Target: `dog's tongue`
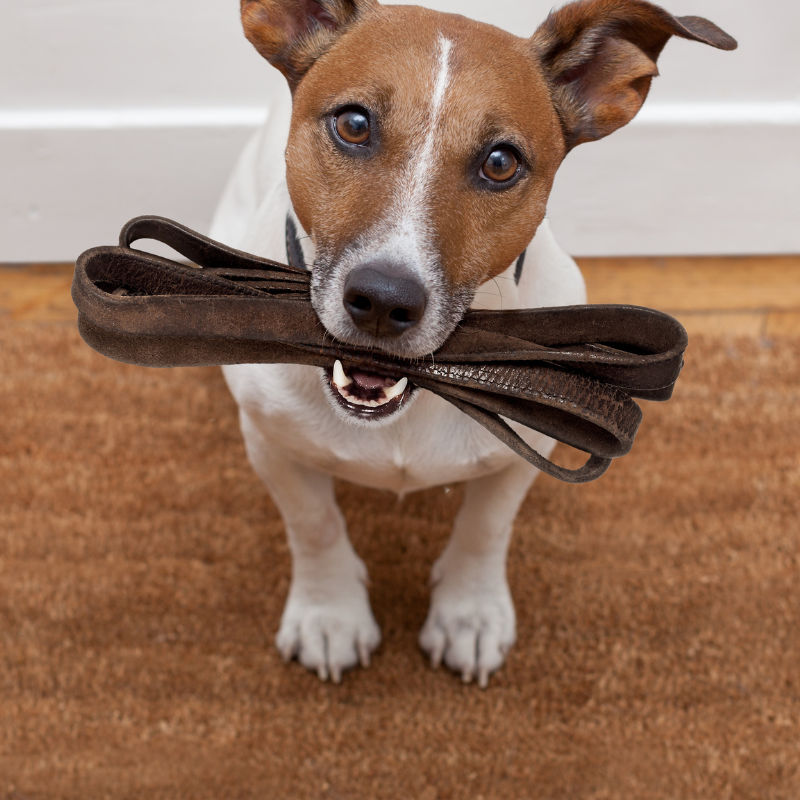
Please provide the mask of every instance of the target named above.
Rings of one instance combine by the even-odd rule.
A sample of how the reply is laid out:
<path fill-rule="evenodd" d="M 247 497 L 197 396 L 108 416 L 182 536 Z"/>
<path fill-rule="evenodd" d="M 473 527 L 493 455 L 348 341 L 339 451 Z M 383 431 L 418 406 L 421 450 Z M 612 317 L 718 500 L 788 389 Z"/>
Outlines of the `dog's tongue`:
<path fill-rule="evenodd" d="M 367 389 L 377 389 L 392 385 L 397 382 L 390 378 L 370 373 L 358 371 L 354 371 L 350 373 L 352 379 L 360 388 Z"/>

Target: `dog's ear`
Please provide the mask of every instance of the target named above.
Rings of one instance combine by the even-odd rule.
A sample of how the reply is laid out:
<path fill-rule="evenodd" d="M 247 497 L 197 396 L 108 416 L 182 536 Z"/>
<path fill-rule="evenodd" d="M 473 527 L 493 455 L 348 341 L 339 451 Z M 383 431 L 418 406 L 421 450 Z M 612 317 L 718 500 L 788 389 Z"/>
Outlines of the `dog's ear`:
<path fill-rule="evenodd" d="M 562 122 L 568 150 L 578 144 L 602 138 L 630 121 L 641 107 L 648 93 L 652 79 L 658 72 L 656 61 L 667 41 L 673 35 L 707 44 L 723 50 L 734 50 L 737 45 L 735 40 L 711 22 L 701 17 L 688 16 L 676 18 L 661 8 L 643 0 L 579 0 L 552 12 L 530 40 L 550 85 L 554 102 Z"/>
<path fill-rule="evenodd" d="M 246 37 L 255 46 L 256 50 L 284 75 L 293 91 L 308 69 L 331 45 L 340 33 L 354 21 L 360 14 L 377 5 L 377 0 L 240 0 L 241 17 Z"/>

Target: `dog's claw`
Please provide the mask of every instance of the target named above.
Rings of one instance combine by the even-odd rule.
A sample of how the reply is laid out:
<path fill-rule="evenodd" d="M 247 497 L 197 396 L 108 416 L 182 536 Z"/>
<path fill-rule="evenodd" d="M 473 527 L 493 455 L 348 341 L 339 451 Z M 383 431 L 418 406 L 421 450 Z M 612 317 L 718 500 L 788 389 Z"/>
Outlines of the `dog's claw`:
<path fill-rule="evenodd" d="M 489 677 L 489 670 L 485 667 L 480 667 L 478 671 L 478 685 L 481 689 L 485 689 L 488 687 Z"/>
<path fill-rule="evenodd" d="M 429 656 L 432 669 L 437 669 L 441 666 L 447 646 L 447 640 L 444 631 L 437 627 L 424 628 L 420 635 L 419 643 L 422 648 Z"/>
<path fill-rule="evenodd" d="M 298 653 L 297 646 L 290 641 L 290 642 L 277 646 L 282 659 L 286 663 L 290 662 Z"/>
<path fill-rule="evenodd" d="M 364 668 L 370 667 L 370 650 L 368 645 L 363 640 L 359 640 L 357 644 L 358 655 L 360 664 Z"/>

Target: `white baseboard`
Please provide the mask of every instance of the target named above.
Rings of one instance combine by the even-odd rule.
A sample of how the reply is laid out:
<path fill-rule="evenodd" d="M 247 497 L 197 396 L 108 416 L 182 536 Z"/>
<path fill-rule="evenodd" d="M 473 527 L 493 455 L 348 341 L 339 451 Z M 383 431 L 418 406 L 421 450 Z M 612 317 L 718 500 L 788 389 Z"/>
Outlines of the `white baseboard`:
<path fill-rule="evenodd" d="M 557 177 L 549 209 L 552 226 L 563 246 L 575 255 L 638 255 L 800 253 L 800 104 L 793 103 L 662 104 L 646 107 L 634 123 L 599 143 L 583 145 L 570 154 Z M 37 111 L 0 111 L 0 262 L 69 261 L 87 247 L 114 242 L 121 225 L 131 217 L 149 212 L 169 216 L 202 231 L 208 229 L 214 206 L 241 147 L 265 112 L 251 108 Z"/>
<path fill-rule="evenodd" d="M 800 118 L 794 123 L 723 121 L 714 123 L 659 121 L 635 123 L 599 142 L 580 146 L 568 156 L 557 176 L 549 208 L 554 232 L 574 255 L 707 255 L 800 253 Z"/>

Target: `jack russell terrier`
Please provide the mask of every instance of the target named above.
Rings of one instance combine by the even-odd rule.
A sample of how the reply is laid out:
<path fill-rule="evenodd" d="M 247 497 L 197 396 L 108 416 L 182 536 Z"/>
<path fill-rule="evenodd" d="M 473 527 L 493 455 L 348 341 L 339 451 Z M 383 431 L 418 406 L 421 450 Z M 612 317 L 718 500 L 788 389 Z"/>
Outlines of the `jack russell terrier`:
<path fill-rule="evenodd" d="M 341 341 L 415 359 L 436 351 L 470 307 L 511 309 L 584 304 L 585 286 L 575 262 L 556 244 L 545 219 L 546 203 L 557 168 L 573 146 L 604 137 L 631 120 L 645 101 L 661 50 L 672 35 L 728 50 L 736 42 L 703 17 L 676 17 L 643 0 L 579 0 L 554 11 L 528 40 L 460 16 L 409 6 L 382 6 L 375 0 L 241 0 L 241 14 L 247 39 L 285 76 L 291 92 L 244 151 L 217 210 L 211 236 L 239 249 L 312 269 L 311 303 L 328 331 Z M 449 403 L 402 380 L 343 368 L 338 361 L 332 370 L 285 364 L 227 366 L 223 372 L 240 409 L 241 426 L 250 462 L 271 493 L 285 523 L 293 561 L 291 586 L 275 643 L 286 660 L 296 657 L 323 680 L 341 681 L 342 671 L 368 661 L 381 640 L 367 592 L 367 571 L 352 546 L 334 496 L 333 477 L 399 494 L 464 481 L 465 497 L 448 544 L 432 568 L 432 600 L 418 643 L 436 667 L 441 663 L 484 687 L 515 641 L 515 613 L 504 566 L 514 518 L 538 471 Z M 520 436 L 547 457 L 553 440 L 512 423 Z"/>

